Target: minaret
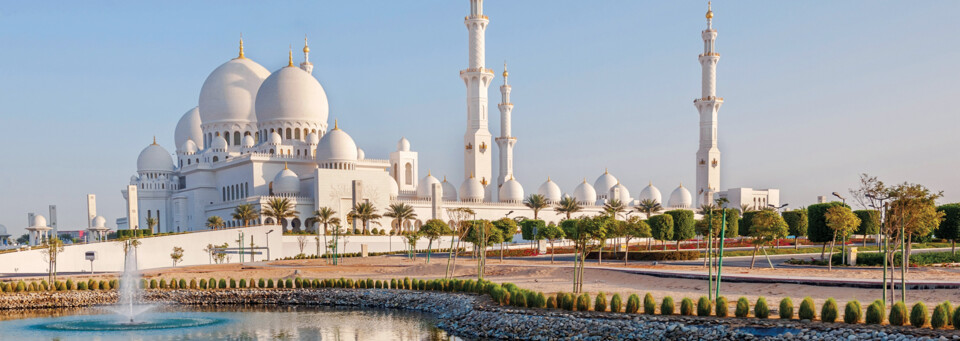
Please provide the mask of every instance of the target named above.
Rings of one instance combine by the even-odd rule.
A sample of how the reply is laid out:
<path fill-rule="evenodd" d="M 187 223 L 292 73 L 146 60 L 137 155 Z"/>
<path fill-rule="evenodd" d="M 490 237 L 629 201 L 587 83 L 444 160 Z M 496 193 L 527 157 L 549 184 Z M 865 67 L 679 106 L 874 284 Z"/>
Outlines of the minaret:
<path fill-rule="evenodd" d="M 491 137 L 488 127 L 488 88 L 494 77 L 493 70 L 485 68 L 485 30 L 489 21 L 482 11 L 483 0 L 470 0 L 470 15 L 465 18 L 465 24 L 469 32 L 468 68 L 460 71 L 460 75 L 464 82 L 467 90 L 466 102 L 467 106 L 467 127 L 464 139 L 465 157 L 464 178 L 474 174 L 486 186 L 492 180 Z"/>
<path fill-rule="evenodd" d="M 510 100 L 511 87 L 508 83 L 508 74 L 506 62 L 504 64 L 503 78 L 504 83 L 500 88 L 502 100 L 498 107 L 500 111 L 501 126 L 500 131 L 501 135 L 495 139 L 499 147 L 499 165 L 498 188 L 507 180 L 513 178 L 513 149 L 516 142 L 516 138 L 512 136 L 511 127 L 511 118 L 513 106 Z"/>
<path fill-rule="evenodd" d="M 713 12 L 708 1 L 708 10 L 706 14 L 707 28 L 701 32 L 704 43 L 704 52 L 698 56 L 702 69 L 702 93 L 700 98 L 693 100 L 700 114 L 700 141 L 697 156 L 697 181 L 695 205 L 701 206 L 713 202 L 714 195 L 719 191 L 720 183 L 720 152 L 718 146 L 718 138 L 717 129 L 718 123 L 717 114 L 720 107 L 723 103 L 723 98 L 716 96 L 716 66 L 720 56 L 715 49 L 715 41 L 718 33 L 712 26 Z"/>
<path fill-rule="evenodd" d="M 300 64 L 300 68 L 307 72 L 312 74 L 313 66 L 310 62 L 309 59 L 309 54 L 310 50 L 308 44 L 306 36 L 305 35 L 304 42 L 303 52 L 304 54 L 304 60 L 305 61 Z"/>

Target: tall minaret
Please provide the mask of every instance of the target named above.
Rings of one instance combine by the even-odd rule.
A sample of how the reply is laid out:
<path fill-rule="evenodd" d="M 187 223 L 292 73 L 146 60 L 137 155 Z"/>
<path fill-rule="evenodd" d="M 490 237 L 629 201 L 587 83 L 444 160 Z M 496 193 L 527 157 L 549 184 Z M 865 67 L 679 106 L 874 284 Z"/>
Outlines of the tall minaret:
<path fill-rule="evenodd" d="M 513 177 L 513 148 L 516 143 L 516 138 L 512 136 L 511 127 L 511 118 L 513 106 L 510 100 L 511 87 L 508 83 L 508 75 L 506 62 L 505 61 L 503 75 L 504 83 L 500 88 L 502 100 L 498 107 L 500 111 L 501 126 L 500 129 L 501 135 L 495 139 L 499 147 L 499 174 L 497 183 L 498 188 L 507 180 Z"/>
<path fill-rule="evenodd" d="M 309 56 L 310 48 L 309 50 L 307 39 L 305 35 L 304 42 L 303 52 L 304 54 L 304 61 L 300 64 L 300 68 L 307 72 L 312 74 L 313 66 L 309 61 Z"/>
<path fill-rule="evenodd" d="M 460 71 L 460 75 L 464 82 L 467 90 L 466 102 L 467 106 L 467 127 L 464 139 L 465 157 L 464 178 L 468 178 L 473 173 L 485 186 L 492 181 L 491 136 L 488 127 L 488 87 L 495 76 L 493 70 L 485 68 L 485 30 L 489 21 L 482 11 L 483 0 L 470 0 L 470 15 L 465 18 L 465 24 L 469 32 L 468 68 Z"/>
<path fill-rule="evenodd" d="M 701 32 L 704 43 L 704 52 L 698 56 L 702 69 L 702 93 L 700 98 L 693 100 L 700 114 L 700 138 L 699 149 L 697 153 L 697 164 L 696 205 L 700 206 L 713 202 L 714 195 L 719 191 L 720 183 L 720 152 L 718 146 L 717 128 L 718 124 L 717 114 L 720 107 L 723 103 L 723 98 L 716 96 L 716 66 L 720 56 L 715 49 L 715 41 L 718 33 L 712 26 L 713 11 L 708 1 L 708 10 L 706 14 L 707 28 Z"/>

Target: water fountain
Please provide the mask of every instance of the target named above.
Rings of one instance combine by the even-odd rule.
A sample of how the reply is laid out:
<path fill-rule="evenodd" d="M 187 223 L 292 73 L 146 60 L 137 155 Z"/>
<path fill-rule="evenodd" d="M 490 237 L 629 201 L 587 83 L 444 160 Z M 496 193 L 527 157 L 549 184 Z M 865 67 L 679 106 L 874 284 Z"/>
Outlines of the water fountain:
<path fill-rule="evenodd" d="M 137 247 L 133 246 L 131 241 L 127 241 L 125 247 L 125 256 L 124 269 L 120 281 L 119 296 L 118 305 L 109 310 L 125 317 L 126 324 L 137 324 L 136 317 L 151 309 L 152 305 L 137 304 L 141 296 L 140 279 L 139 270 L 137 264 Z"/>

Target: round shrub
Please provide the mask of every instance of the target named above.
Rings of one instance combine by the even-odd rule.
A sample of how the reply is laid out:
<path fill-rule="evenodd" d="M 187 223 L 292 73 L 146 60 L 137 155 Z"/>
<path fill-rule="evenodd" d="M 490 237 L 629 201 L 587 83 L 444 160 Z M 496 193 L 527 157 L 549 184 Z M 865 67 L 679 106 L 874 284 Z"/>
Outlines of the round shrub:
<path fill-rule="evenodd" d="M 207 280 L 201 278 L 199 281 L 199 288 L 202 289 L 207 289 Z"/>
<path fill-rule="evenodd" d="M 239 282 L 239 288 L 247 288 L 247 283 L 246 279 L 241 279 Z"/>
<path fill-rule="evenodd" d="M 537 292 L 536 299 L 535 303 L 534 308 L 546 308 L 546 303 L 547 299 L 545 295 L 541 292 Z M 615 298 L 619 299 L 619 296 Z"/>
<path fill-rule="evenodd" d="M 278 279 L 276 283 L 277 283 L 277 288 L 285 288 L 285 284 L 283 279 Z"/>
<path fill-rule="evenodd" d="M 640 303 L 639 296 L 635 294 L 631 294 L 628 298 L 626 306 L 626 312 L 629 313 L 633 314 L 638 312 L 639 310 Z"/>
<path fill-rule="evenodd" d="M 263 278 L 259 278 L 261 279 L 258 279 L 258 288 L 265 288 L 266 286 L 266 282 Z"/>
<path fill-rule="evenodd" d="M 189 288 L 192 289 L 197 289 L 197 283 L 196 279 L 191 279 L 189 283 Z"/>
<path fill-rule="evenodd" d="M 294 281 L 294 283 L 296 288 L 302 288 L 303 286 L 303 280 L 299 277 L 297 277 Z"/>
<path fill-rule="evenodd" d="M 557 308 L 557 304 L 555 296 L 549 296 L 551 297 L 547 298 L 546 304 L 546 308 L 551 309 L 555 309 Z"/>
<path fill-rule="evenodd" d="M 686 297 L 681 300 L 680 313 L 680 315 L 688 316 L 692 316 L 694 313 L 695 308 L 692 299 Z"/>
<path fill-rule="evenodd" d="M 165 279 L 161 279 L 159 282 L 159 288 L 162 289 L 167 289 L 168 287 L 168 285 Z"/>
<path fill-rule="evenodd" d="M 928 321 L 927 308 L 923 302 L 917 302 L 911 309 L 909 320 L 911 325 L 915 327 L 923 327 Z"/>
<path fill-rule="evenodd" d="M 727 299 L 723 296 L 721 296 L 717 298 L 715 311 L 717 317 L 727 317 L 728 315 L 728 309 L 729 305 Z"/>
<path fill-rule="evenodd" d="M 865 322 L 868 324 L 880 324 L 884 321 L 885 317 L 885 310 L 883 302 L 879 300 L 876 300 L 867 307 L 865 318 Z"/>
<path fill-rule="evenodd" d="M 622 299 L 620 295 L 618 294 L 614 294 L 611 299 L 610 304 L 610 311 L 612 312 L 616 312 L 618 313 L 623 311 L 622 303 Z"/>
<path fill-rule="evenodd" d="M 26 284 L 22 280 L 17 282 L 15 289 L 15 292 L 22 292 L 26 291 Z M 86 286 L 85 284 L 81 290 L 86 290 L 87 288 L 87 284 Z M 84 283 L 86 284 L 86 282 L 82 282 Z"/>
<path fill-rule="evenodd" d="M 660 309 L 660 314 L 663 315 L 673 315 L 674 313 L 674 302 L 672 298 L 673 297 L 667 296 L 662 301 Z"/>
<path fill-rule="evenodd" d="M 237 281 L 235 279 L 231 278 L 229 280 L 229 288 L 235 289 L 236 287 L 237 289 Z"/>
<path fill-rule="evenodd" d="M 412 289 L 411 284 L 410 278 L 409 277 L 405 277 L 403 280 L 403 285 L 402 289 L 406 289 L 408 290 Z"/>
<path fill-rule="evenodd" d="M 320 288 L 320 283 L 323 282 L 318 279 L 314 279 L 312 282 L 312 287 L 315 288 Z"/>
<path fill-rule="evenodd" d="M 785 298 L 780 301 L 779 308 L 779 313 L 780 319 L 792 319 L 794 314 L 794 308 L 791 298 Z"/>
<path fill-rule="evenodd" d="M 742 318 L 748 317 L 749 313 L 749 301 L 744 297 L 740 297 L 737 302 L 735 312 L 735 316 Z"/>
<path fill-rule="evenodd" d="M 903 302 L 896 302 L 891 308 L 889 317 L 888 321 L 890 325 L 899 326 L 905 325 L 908 321 L 907 308 Z"/>
<path fill-rule="evenodd" d="M 151 279 L 150 284 L 150 289 L 157 289 L 158 287 L 158 283 L 156 279 Z M 84 285 L 83 288 L 86 289 L 87 285 Z M 88 284 L 85 282 L 80 282 L 86 284 Z"/>
<path fill-rule="evenodd" d="M 594 311 L 603 312 L 607 310 L 607 300 L 605 295 L 603 292 L 599 292 L 595 299 L 594 307 Z"/>
<path fill-rule="evenodd" d="M 709 298 L 705 296 L 701 296 L 697 303 L 697 316 L 711 316 L 713 308 L 712 306 L 712 302 Z"/>
<path fill-rule="evenodd" d="M 49 289 L 49 285 L 47 281 L 45 280 L 41 280 L 40 284 L 38 286 L 39 291 L 48 291 Z"/>
<path fill-rule="evenodd" d="M 958 306 L 953 312 L 951 316 L 952 325 L 953 325 L 955 329 L 960 329 L 960 306 Z"/>
<path fill-rule="evenodd" d="M 377 289 L 381 289 L 382 287 L 382 282 L 381 280 L 377 280 L 374 287 Z"/>
<path fill-rule="evenodd" d="M 816 317 L 815 308 L 815 304 L 813 300 L 809 296 L 804 298 L 801 302 L 798 313 L 798 317 L 802 320 L 814 320 Z"/>
<path fill-rule="evenodd" d="M 225 279 L 221 278 L 218 283 L 219 285 L 217 286 L 221 289 L 226 289 L 227 287 L 227 282 Z"/>
<path fill-rule="evenodd" d="M 78 290 L 87 290 L 87 282 L 80 281 L 78 285 Z M 21 282 L 19 285 L 18 283 L 18 288 L 22 287 Z"/>
<path fill-rule="evenodd" d="M 512 295 L 512 297 L 515 297 L 515 302 L 514 304 L 515 306 L 523 308 L 528 306 L 526 296 L 521 293 L 518 292 L 516 295 Z"/>
<path fill-rule="evenodd" d="M 91 290 L 96 290 L 98 286 L 98 282 L 97 281 L 93 279 L 89 279 L 87 285 L 88 283 L 88 289 Z"/>
<path fill-rule="evenodd" d="M 576 303 L 577 307 L 577 311 L 589 311 L 590 305 L 590 299 L 589 294 L 586 293 L 582 293 L 581 295 L 577 297 Z"/>
<path fill-rule="evenodd" d="M 946 326 L 949 319 L 948 314 L 946 308 L 942 305 L 938 305 L 934 310 L 931 320 L 931 327 L 934 329 L 938 329 L 942 328 Z"/>
<path fill-rule="evenodd" d="M 366 288 L 373 288 L 374 286 L 374 280 L 368 278 L 366 281 Z"/>
<path fill-rule="evenodd" d="M 210 289 L 214 289 L 218 288 L 216 279 L 215 279 L 211 277 L 208 281 L 209 290 Z"/>
<path fill-rule="evenodd" d="M 100 280 L 98 284 L 99 284 L 99 289 L 102 290 L 108 290 L 110 289 L 110 285 L 108 281 L 104 280 Z"/>
<path fill-rule="evenodd" d="M 859 302 L 855 300 L 850 300 L 852 301 L 848 301 L 845 307 L 844 322 L 850 324 L 855 324 L 860 323 L 861 319 L 862 310 L 861 306 Z"/>
<path fill-rule="evenodd" d="M 573 311 L 575 310 L 575 299 L 572 293 L 565 293 L 563 296 L 562 303 L 562 307 L 564 310 Z"/>
<path fill-rule="evenodd" d="M 179 289 L 179 285 L 177 280 L 175 279 L 171 279 L 170 286 L 169 284 L 170 289 Z"/>
<path fill-rule="evenodd" d="M 820 317 L 822 322 L 827 322 L 831 323 L 836 322 L 838 315 L 838 307 L 836 301 L 832 298 L 828 298 L 822 307 Z"/>
<path fill-rule="evenodd" d="M 940 304 L 940 305 L 944 307 L 944 309 L 947 314 L 947 325 L 951 325 L 952 323 L 953 311 L 952 303 L 949 301 L 944 301 L 944 302 Z"/>
<path fill-rule="evenodd" d="M 647 314 L 652 315 L 656 313 L 656 304 L 652 294 L 648 293 L 644 296 L 644 313 Z"/>
<path fill-rule="evenodd" d="M 76 290 L 75 285 L 72 279 L 67 279 L 66 282 L 66 286 L 67 290 Z"/>
<path fill-rule="evenodd" d="M 294 288 L 292 279 L 287 278 L 285 284 L 285 288 Z"/>
<path fill-rule="evenodd" d="M 391 279 L 390 282 L 389 288 L 392 289 L 397 289 L 397 283 L 396 279 Z"/>

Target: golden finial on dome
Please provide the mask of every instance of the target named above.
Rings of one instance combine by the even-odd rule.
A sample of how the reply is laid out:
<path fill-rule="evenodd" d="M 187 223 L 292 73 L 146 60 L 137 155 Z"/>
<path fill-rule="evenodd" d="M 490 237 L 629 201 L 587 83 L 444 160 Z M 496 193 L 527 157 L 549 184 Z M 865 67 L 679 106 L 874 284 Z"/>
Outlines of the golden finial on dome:
<path fill-rule="evenodd" d="M 711 2 L 708 1 L 708 11 L 706 14 L 706 18 L 708 19 L 712 19 L 714 16 L 712 9 Z"/>
<path fill-rule="evenodd" d="M 506 78 L 507 76 L 508 78 L 507 63 L 505 60 L 504 65 L 504 70 L 502 75 Z"/>
<path fill-rule="evenodd" d="M 583 183 L 586 184 L 587 182 L 586 178 L 583 178 Z"/>
<path fill-rule="evenodd" d="M 335 125 L 333 129 L 334 130 L 339 130 L 338 125 L 338 120 L 335 119 Z"/>
<path fill-rule="evenodd" d="M 609 174 L 608 171 L 608 170 L 609 169 L 605 168 L 604 174 Z"/>
<path fill-rule="evenodd" d="M 308 43 L 306 35 L 305 34 L 304 43 L 303 52 L 305 53 L 309 53 L 310 51 L 309 46 L 308 48 Z"/>
<path fill-rule="evenodd" d="M 287 170 L 288 170 L 288 165 L 286 161 L 284 164 L 284 169 Z"/>
<path fill-rule="evenodd" d="M 443 182 L 447 182 L 446 176 L 444 174 L 443 178 Z"/>
<path fill-rule="evenodd" d="M 432 176 L 432 174 L 431 170 L 428 169 L 428 177 L 431 176 Z"/>
<path fill-rule="evenodd" d="M 475 173 L 471 172 L 470 177 L 471 179 L 474 178 L 474 174 Z"/>
<path fill-rule="evenodd" d="M 551 182 L 552 181 L 550 176 L 548 176 L 548 180 L 546 181 Z"/>
<path fill-rule="evenodd" d="M 156 145 L 157 145 L 156 141 L 156 137 L 154 135 L 153 137 L 153 143 L 151 144 Z"/>
<path fill-rule="evenodd" d="M 292 45 L 290 45 L 290 48 L 288 56 L 288 67 L 294 67 L 292 56 Z"/>
<path fill-rule="evenodd" d="M 242 34 L 241 35 L 239 42 L 239 52 L 238 59 L 243 59 L 245 58 L 244 54 L 244 50 Z"/>

